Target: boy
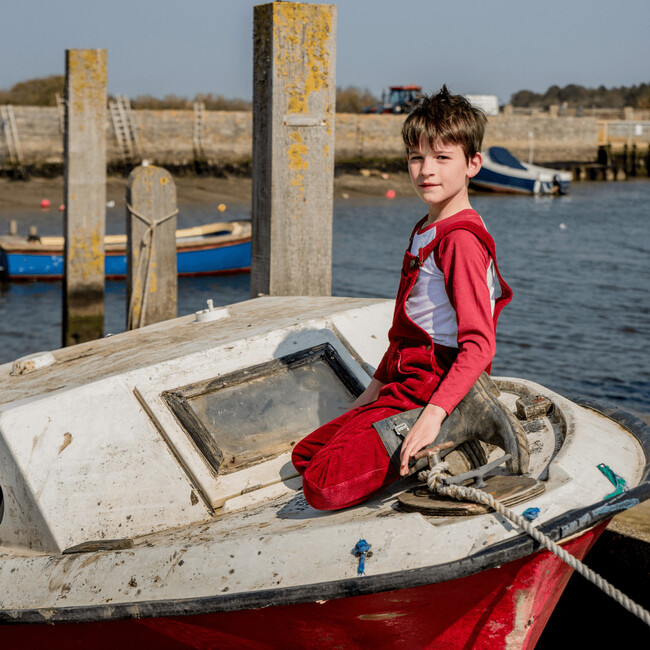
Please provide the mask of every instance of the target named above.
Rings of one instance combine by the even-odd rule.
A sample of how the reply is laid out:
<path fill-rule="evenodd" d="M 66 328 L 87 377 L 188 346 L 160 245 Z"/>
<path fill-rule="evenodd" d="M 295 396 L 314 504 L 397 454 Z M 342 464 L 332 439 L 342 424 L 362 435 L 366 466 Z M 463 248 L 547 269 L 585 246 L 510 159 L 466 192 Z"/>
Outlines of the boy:
<path fill-rule="evenodd" d="M 468 393 L 483 371 L 489 370 L 495 350 L 496 321 L 501 308 L 511 299 L 511 292 L 498 273 L 493 242 L 478 214 L 472 210 L 468 195 L 468 180 L 477 174 L 483 161 L 480 153 L 486 117 L 461 96 L 450 95 L 445 85 L 436 96 L 425 97 L 405 121 L 401 132 L 407 151 L 408 171 L 415 191 L 428 206 L 428 214 L 416 225 L 405 255 L 388 348 L 368 387 L 345 414 L 319 428 L 295 446 L 291 460 L 302 476 L 305 498 L 315 509 L 334 510 L 357 504 L 409 472 L 409 463 L 438 436 L 442 422 Z M 403 411 L 424 407 L 419 417 L 406 436 L 399 451 L 399 471 L 391 463 L 388 447 L 371 425 Z"/>

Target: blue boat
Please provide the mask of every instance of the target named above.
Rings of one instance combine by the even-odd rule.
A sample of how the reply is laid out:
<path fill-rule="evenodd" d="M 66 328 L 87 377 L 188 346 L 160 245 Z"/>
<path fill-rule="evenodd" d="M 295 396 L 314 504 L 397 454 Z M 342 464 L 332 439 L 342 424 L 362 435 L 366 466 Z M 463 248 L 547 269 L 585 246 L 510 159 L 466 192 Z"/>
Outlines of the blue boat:
<path fill-rule="evenodd" d="M 251 226 L 249 222 L 219 222 L 176 231 L 177 259 L 177 271 L 179 276 L 217 275 L 250 271 L 251 253 Z M 27 237 L 15 235 L 0 236 L 0 277 L 7 280 L 58 280 L 63 277 L 64 269 L 64 237 Z M 126 252 L 126 235 L 107 235 L 105 239 L 105 274 L 107 279 L 124 279 L 127 271 Z"/>
<path fill-rule="evenodd" d="M 571 179 L 571 173 L 559 170 L 537 166 L 519 161 L 511 152 L 504 148 L 495 146 L 482 153 L 483 157 L 483 163 L 480 171 L 470 182 L 470 187 L 477 190 L 499 192 L 536 195 L 551 194 L 565 194 L 568 190 Z"/>

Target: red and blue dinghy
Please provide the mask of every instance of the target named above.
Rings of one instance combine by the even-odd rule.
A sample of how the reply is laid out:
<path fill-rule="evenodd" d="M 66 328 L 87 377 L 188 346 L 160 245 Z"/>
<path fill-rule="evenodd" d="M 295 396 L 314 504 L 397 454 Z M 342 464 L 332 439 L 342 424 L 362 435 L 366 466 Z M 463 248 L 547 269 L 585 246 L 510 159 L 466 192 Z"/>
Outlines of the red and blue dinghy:
<path fill-rule="evenodd" d="M 219 222 L 176 231 L 177 261 L 178 276 L 216 275 L 249 271 L 251 254 L 251 222 L 236 222 Z M 64 264 L 63 260 L 64 238 L 55 236 L 27 237 L 16 235 L 2 235 L 0 239 L 0 277 L 10 280 L 60 280 L 63 276 Z M 123 279 L 126 275 L 126 235 L 106 235 L 105 240 L 105 274 L 107 279 Z"/>

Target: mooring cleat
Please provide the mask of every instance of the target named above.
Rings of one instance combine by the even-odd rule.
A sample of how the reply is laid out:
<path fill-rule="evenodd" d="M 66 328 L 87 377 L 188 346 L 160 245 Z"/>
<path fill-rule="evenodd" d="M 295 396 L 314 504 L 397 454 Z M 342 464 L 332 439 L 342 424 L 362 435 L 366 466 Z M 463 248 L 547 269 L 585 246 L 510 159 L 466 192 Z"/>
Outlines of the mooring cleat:
<path fill-rule="evenodd" d="M 506 454 L 486 464 L 464 473 L 441 478 L 442 482 L 448 485 L 463 485 L 466 481 L 471 480 L 475 481 L 472 487 L 479 489 L 486 487 L 485 476 L 494 469 L 499 466 L 510 460 L 510 455 Z"/>

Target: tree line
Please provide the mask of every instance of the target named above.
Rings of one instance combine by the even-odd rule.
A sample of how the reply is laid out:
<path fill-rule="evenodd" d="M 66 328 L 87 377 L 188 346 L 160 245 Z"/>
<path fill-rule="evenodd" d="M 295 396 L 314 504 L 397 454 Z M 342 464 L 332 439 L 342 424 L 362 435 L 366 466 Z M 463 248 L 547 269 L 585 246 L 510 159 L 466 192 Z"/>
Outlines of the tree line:
<path fill-rule="evenodd" d="M 620 109 L 627 106 L 642 109 L 650 109 L 650 84 L 643 83 L 629 87 L 621 86 L 622 87 L 607 88 L 602 85 L 597 88 L 589 88 L 571 83 L 563 88 L 556 85 L 549 87 L 545 93 L 538 93 L 528 90 L 521 90 L 513 94 L 511 98 L 511 104 L 516 107 L 547 108 L 552 105 L 557 105 L 575 108 L 605 108 Z"/>
<path fill-rule="evenodd" d="M 243 99 L 231 99 L 208 93 L 202 93 L 190 98 L 169 94 L 160 99 L 150 95 L 140 95 L 130 98 L 132 107 L 138 109 L 163 110 L 167 109 L 184 110 L 191 110 L 195 102 L 202 102 L 207 110 L 244 111 L 251 109 L 251 102 Z M 0 90 L 0 104 L 43 106 L 56 106 L 56 94 L 64 96 L 65 78 L 62 74 L 47 77 L 33 79 L 17 83 L 8 90 Z M 336 99 L 336 108 L 340 112 L 360 113 L 364 107 L 378 102 L 377 98 L 368 90 L 351 86 L 344 88 L 337 88 Z"/>
<path fill-rule="evenodd" d="M 48 77 L 33 79 L 18 83 L 8 90 L 0 90 L 0 104 L 43 106 L 56 106 L 56 94 L 63 96 L 65 87 L 65 77 L 61 74 Z M 251 102 L 240 99 L 229 99 L 222 96 L 207 93 L 197 95 L 192 99 L 171 94 L 161 98 L 156 98 L 150 95 L 140 95 L 130 99 L 133 108 L 148 109 L 185 109 L 192 110 L 194 102 L 204 102 L 206 110 L 243 111 L 251 109 Z M 108 99 L 114 99 L 110 95 Z"/>
<path fill-rule="evenodd" d="M 552 86 L 544 93 L 538 93 L 528 90 L 519 90 L 511 96 L 511 104 L 516 107 L 547 108 L 551 105 L 592 108 L 621 108 L 628 106 L 644 109 L 650 108 L 650 84 L 642 83 L 631 87 L 589 88 L 571 83 L 563 88 L 556 85 Z M 164 109 L 191 110 L 195 102 L 203 102 L 207 110 L 236 111 L 251 110 L 251 102 L 243 99 L 231 99 L 210 93 L 198 94 L 192 99 L 171 94 L 158 98 L 148 95 L 139 95 L 131 98 L 132 106 L 137 109 L 163 110 Z M 44 106 L 56 106 L 56 94 L 64 95 L 65 78 L 62 74 L 19 82 L 8 90 L 0 90 L 0 104 Z M 364 107 L 378 103 L 379 99 L 368 90 L 353 86 L 336 88 L 336 111 L 342 113 L 361 113 Z"/>

